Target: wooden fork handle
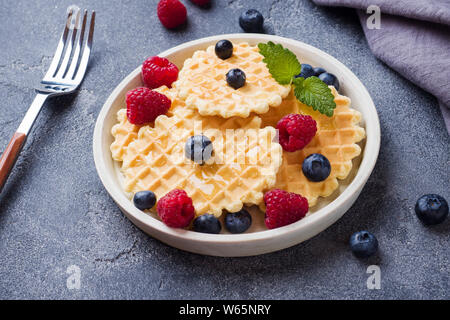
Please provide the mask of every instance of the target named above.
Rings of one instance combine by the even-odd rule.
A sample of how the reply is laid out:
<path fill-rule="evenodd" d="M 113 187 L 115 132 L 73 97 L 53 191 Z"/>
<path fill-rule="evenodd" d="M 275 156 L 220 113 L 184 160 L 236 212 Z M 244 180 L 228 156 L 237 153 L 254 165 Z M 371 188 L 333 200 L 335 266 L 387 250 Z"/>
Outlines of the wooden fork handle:
<path fill-rule="evenodd" d="M 16 132 L 11 139 L 8 145 L 2 155 L 0 159 L 0 193 L 3 188 L 4 184 L 5 184 L 12 169 L 23 146 L 26 139 L 26 135 L 24 133 Z"/>
<path fill-rule="evenodd" d="M 7 147 L 3 153 L 0 159 L 0 194 L 4 186 L 22 148 L 31 129 L 35 121 L 39 114 L 41 109 L 49 94 L 38 93 L 33 101 L 30 106 L 18 128 L 13 136 L 10 141 Z"/>

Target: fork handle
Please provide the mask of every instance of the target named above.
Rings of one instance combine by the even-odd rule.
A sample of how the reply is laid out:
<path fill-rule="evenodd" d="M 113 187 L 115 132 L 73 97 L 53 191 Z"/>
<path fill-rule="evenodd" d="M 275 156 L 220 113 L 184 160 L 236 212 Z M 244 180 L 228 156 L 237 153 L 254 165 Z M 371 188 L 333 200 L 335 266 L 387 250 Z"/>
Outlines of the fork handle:
<path fill-rule="evenodd" d="M 3 187 L 7 180 L 12 169 L 23 146 L 27 136 L 23 133 L 15 132 L 9 143 L 7 147 L 3 153 L 0 159 L 0 193 Z"/>
<path fill-rule="evenodd" d="M 0 159 L 0 194 L 17 159 L 20 152 L 25 144 L 26 138 L 30 131 L 44 103 L 48 96 L 47 94 L 38 93 L 29 108 L 16 132 L 14 134 L 5 150 L 2 155 Z"/>

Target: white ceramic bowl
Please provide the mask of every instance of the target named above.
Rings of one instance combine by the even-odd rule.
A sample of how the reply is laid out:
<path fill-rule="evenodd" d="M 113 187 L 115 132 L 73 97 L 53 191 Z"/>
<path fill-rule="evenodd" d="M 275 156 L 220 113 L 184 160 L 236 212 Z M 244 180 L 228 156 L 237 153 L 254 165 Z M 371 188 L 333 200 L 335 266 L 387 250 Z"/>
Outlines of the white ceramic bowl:
<path fill-rule="evenodd" d="M 260 42 L 272 41 L 283 45 L 295 53 L 301 62 L 323 67 L 338 77 L 341 85 L 340 92 L 351 98 L 353 107 L 361 112 L 366 133 L 366 138 L 361 145 L 363 149 L 362 155 L 353 161 L 354 167 L 349 178 L 340 182 L 340 188 L 330 197 L 320 200 L 318 205 L 313 207 L 312 213 L 296 223 L 268 231 L 264 226 L 262 213 L 252 209 L 253 225 L 245 234 L 206 234 L 180 229 L 170 228 L 150 214 L 145 213 L 135 208 L 121 187 L 119 166 L 111 157 L 110 146 L 112 142 L 111 128 L 116 122 L 116 112 L 124 106 L 124 98 L 127 91 L 141 85 L 140 66 L 132 72 L 114 89 L 101 110 L 96 123 L 93 139 L 93 149 L 96 168 L 102 182 L 110 195 L 125 215 L 137 226 L 145 232 L 167 244 L 180 249 L 201 254 L 220 256 L 246 256 L 266 253 L 282 249 L 297 244 L 310 238 L 322 231 L 339 219 L 355 202 L 372 171 L 377 159 L 380 145 L 380 127 L 377 112 L 369 93 L 358 78 L 338 60 L 316 48 L 301 42 L 272 35 L 258 34 L 230 34 L 204 38 L 183 44 L 163 52 L 159 56 L 166 57 L 181 68 L 185 59 L 191 56 L 196 50 L 204 49 L 222 39 L 228 39 L 234 42 L 245 41 L 255 45 Z"/>

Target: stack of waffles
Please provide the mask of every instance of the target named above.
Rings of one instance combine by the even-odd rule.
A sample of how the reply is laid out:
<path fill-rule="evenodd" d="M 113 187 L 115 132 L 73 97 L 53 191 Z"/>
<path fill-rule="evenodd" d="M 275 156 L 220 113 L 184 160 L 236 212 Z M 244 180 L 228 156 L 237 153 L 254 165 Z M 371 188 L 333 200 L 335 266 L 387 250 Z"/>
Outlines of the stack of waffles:
<path fill-rule="evenodd" d="M 220 216 L 224 210 L 231 212 L 239 211 L 244 205 L 257 205 L 264 211 L 263 195 L 266 191 L 276 188 L 300 194 L 308 200 L 310 207 L 315 205 L 319 197 L 328 197 L 339 187 L 339 180 L 346 179 L 352 168 L 352 159 L 360 155 L 361 149 L 358 144 L 365 136 L 365 130 L 359 126 L 361 114 L 350 107 L 350 99 L 338 93 L 334 87 L 330 87 L 335 98 L 336 108 L 332 117 L 326 116 L 297 101 L 289 85 L 279 85 L 270 74 L 257 47 L 244 43 L 234 44 L 233 56 L 223 61 L 217 57 L 212 46 L 197 52 L 185 62 L 177 81 L 172 84 L 172 88 L 162 87 L 155 90 L 166 95 L 173 103 L 166 115 L 159 116 L 154 122 L 141 126 L 134 125 L 127 121 L 126 109 L 119 110 L 117 114 L 118 123 L 112 128 L 113 141 L 111 149 L 113 159 L 120 163 L 124 190 L 131 195 L 141 190 L 152 190 L 159 199 L 173 189 L 184 189 L 192 199 L 197 216 L 208 213 Z M 294 113 L 309 115 L 317 122 L 317 132 L 312 141 L 301 150 L 294 152 L 283 151 L 277 140 L 276 124 L 283 116 Z M 199 134 L 209 137 L 213 144 L 214 155 L 203 165 L 196 163 L 184 156 L 185 141 L 191 136 Z M 329 159 L 332 171 L 326 180 L 319 182 L 311 182 L 304 175 L 301 168 L 303 160 L 312 153 L 320 153 Z M 236 90 L 227 85 L 225 75 L 227 71 L 234 68 L 244 69 L 247 77 L 245 86 Z"/>

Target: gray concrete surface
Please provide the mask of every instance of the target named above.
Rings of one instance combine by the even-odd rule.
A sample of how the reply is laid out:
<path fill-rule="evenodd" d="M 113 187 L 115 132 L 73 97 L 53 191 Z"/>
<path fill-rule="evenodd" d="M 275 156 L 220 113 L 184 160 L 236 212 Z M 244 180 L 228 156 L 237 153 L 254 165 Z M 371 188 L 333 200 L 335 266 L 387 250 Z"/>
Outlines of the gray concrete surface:
<path fill-rule="evenodd" d="M 78 0 L 77 5 L 97 10 L 98 14 L 93 55 L 89 71 L 80 91 L 74 96 L 54 99 L 44 109 L 8 183 L 0 197 L 0 299 L 34 298 L 86 299 L 91 298 L 150 299 L 161 298 L 314 299 L 318 298 L 349 299 L 450 298 L 449 236 L 450 221 L 433 228 L 423 227 L 412 212 L 417 197 L 425 193 L 439 193 L 449 199 L 449 139 L 435 99 L 390 69 L 371 54 L 355 14 L 352 10 L 317 7 L 309 1 L 214 0 L 211 9 L 201 9 L 184 0 L 189 12 L 189 23 L 178 31 L 168 31 L 161 26 L 156 15 L 156 0 L 98 1 Z M 95 171 L 92 155 L 92 134 L 97 114 L 111 91 L 121 80 L 147 57 L 186 41 L 216 34 L 241 32 L 236 19 L 242 10 L 250 7 L 259 8 L 266 18 L 268 32 L 304 41 L 333 55 L 352 69 L 368 88 L 378 109 L 382 130 L 382 146 L 377 166 L 358 200 L 342 219 L 322 233 L 307 242 L 279 252 L 249 258 L 224 258 L 200 256 L 171 248 L 144 234 L 125 218 L 106 193 Z M 33 86 L 42 76 L 50 62 L 60 33 L 66 8 L 73 0 L 6 1 L 0 0 L 0 146 L 5 147 L 34 96 Z M 380 243 L 380 253 L 368 261 L 359 261 L 352 256 L 347 244 L 350 234 L 365 228 L 376 234 Z M 368 290 L 366 269 L 371 263 L 381 267 L 381 290 Z M 75 264 L 81 269 L 81 286 L 79 290 L 66 288 L 67 268 Z"/>

